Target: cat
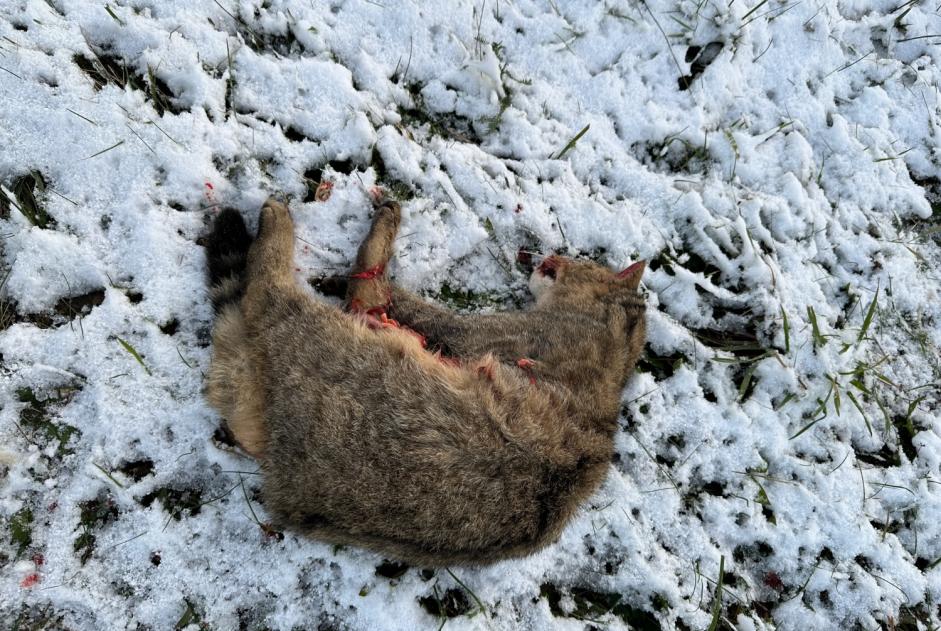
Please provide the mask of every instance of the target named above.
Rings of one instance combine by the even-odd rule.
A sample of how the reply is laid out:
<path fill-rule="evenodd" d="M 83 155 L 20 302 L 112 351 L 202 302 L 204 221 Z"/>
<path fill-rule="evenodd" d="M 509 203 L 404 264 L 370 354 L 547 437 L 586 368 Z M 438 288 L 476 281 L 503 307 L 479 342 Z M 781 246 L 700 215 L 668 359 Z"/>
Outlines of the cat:
<path fill-rule="evenodd" d="M 618 273 L 591 262 L 549 255 L 533 273 L 529 282 L 536 303 L 525 312 L 459 315 L 393 284 L 385 273 L 402 216 L 397 202 L 378 200 L 371 229 L 359 249 L 348 285 L 345 310 L 316 297 L 294 279 L 294 225 L 287 206 L 271 198 L 261 210 L 257 238 L 251 239 L 240 213 L 230 209 L 219 213 L 207 241 L 209 279 L 216 316 L 206 394 L 244 450 L 261 462 L 263 502 L 278 524 L 328 543 L 357 545 L 418 566 L 478 565 L 530 554 L 555 541 L 576 510 L 601 485 L 611 461 L 622 392 L 645 342 L 645 302 L 638 288 L 645 265 L 643 260 Z"/>

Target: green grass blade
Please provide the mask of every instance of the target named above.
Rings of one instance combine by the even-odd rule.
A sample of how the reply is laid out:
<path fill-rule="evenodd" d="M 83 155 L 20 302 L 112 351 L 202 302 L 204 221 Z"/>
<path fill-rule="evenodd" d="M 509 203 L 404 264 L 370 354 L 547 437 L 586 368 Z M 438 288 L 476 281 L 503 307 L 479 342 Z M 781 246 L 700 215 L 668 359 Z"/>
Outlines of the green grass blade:
<path fill-rule="evenodd" d="M 555 159 L 560 159 L 569 151 L 575 147 L 579 139 L 586 134 L 590 127 L 591 124 L 587 125 L 572 138 L 554 158 Z"/>
<path fill-rule="evenodd" d="M 841 406 L 841 399 L 839 385 L 832 377 L 828 376 L 828 379 L 831 383 L 831 387 L 833 395 L 833 401 L 835 410 L 837 416 L 840 416 Z"/>
<path fill-rule="evenodd" d="M 110 6 L 106 4 L 105 7 L 106 12 L 117 22 L 122 26 L 126 25 L 124 21 L 119 17 L 116 14 Z"/>
<path fill-rule="evenodd" d="M 119 337 L 117 339 L 122 346 L 127 352 L 133 356 L 136 361 L 140 364 L 149 376 L 151 374 L 150 370 L 145 364 L 142 358 L 135 348 L 123 339 Z"/>
<path fill-rule="evenodd" d="M 112 476 L 110 472 L 100 465 L 94 462 L 91 463 L 112 482 L 118 487 L 122 489 L 124 488 L 124 485 L 122 484 L 116 479 Z"/>
<path fill-rule="evenodd" d="M 739 387 L 738 396 L 740 402 L 744 397 L 752 380 L 754 373 L 759 362 L 755 361 L 749 365 L 744 374 L 743 379 Z"/>
<path fill-rule="evenodd" d="M 847 396 L 859 412 L 863 418 L 867 428 L 869 435 L 872 436 L 873 432 L 871 424 L 866 415 L 862 409 L 860 404 L 855 396 L 852 391 L 847 391 L 846 394 Z"/>
<path fill-rule="evenodd" d="M 487 615 L 487 610 L 483 603 L 473 591 L 463 582 L 448 568 L 446 568 L 447 573 L 464 589 L 470 594 L 475 601 L 478 606 L 480 611 L 486 615 Z"/>
<path fill-rule="evenodd" d="M 811 323 L 814 348 L 825 346 L 827 342 L 826 338 L 822 335 L 820 331 L 816 314 L 812 306 L 807 305 L 807 315 Z"/>
<path fill-rule="evenodd" d="M 785 398 L 780 401 L 773 409 L 776 412 L 782 409 L 791 401 L 796 397 L 795 393 L 791 392 L 786 395 Z"/>
<path fill-rule="evenodd" d="M 815 419 L 806 425 L 793 435 L 789 437 L 789 440 L 792 440 L 798 437 L 807 431 L 815 425 L 821 420 L 826 417 L 820 417 Z"/>
<path fill-rule="evenodd" d="M 765 4 L 766 4 L 768 0 L 762 0 L 745 14 L 741 19 L 743 22 L 755 12 L 759 9 Z"/>
<path fill-rule="evenodd" d="M 715 592 L 712 614 L 712 620 L 710 626 L 708 627 L 708 631 L 716 631 L 719 625 L 722 605 L 722 594 L 724 578 L 724 554 L 720 559 L 719 574 Z"/>
<path fill-rule="evenodd" d="M 125 140 L 121 140 L 109 147 L 95 153 L 83 159 L 90 159 L 100 155 L 118 147 L 124 144 Z"/>
<path fill-rule="evenodd" d="M 860 331 L 857 340 L 858 343 L 864 339 L 872 322 L 875 312 L 877 304 L 879 290 L 878 287 L 868 308 Z"/>

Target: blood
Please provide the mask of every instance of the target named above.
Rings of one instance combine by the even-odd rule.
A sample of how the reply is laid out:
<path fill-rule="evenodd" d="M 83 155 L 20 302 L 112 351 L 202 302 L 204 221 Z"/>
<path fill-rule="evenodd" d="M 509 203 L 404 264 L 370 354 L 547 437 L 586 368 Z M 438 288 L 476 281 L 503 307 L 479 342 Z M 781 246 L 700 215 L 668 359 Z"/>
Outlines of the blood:
<path fill-rule="evenodd" d="M 534 385 L 536 382 L 536 380 L 532 370 L 535 365 L 535 361 L 531 359 L 526 358 L 522 358 L 517 361 L 517 366 L 525 372 L 526 372 L 529 378 L 530 384 Z"/>
<path fill-rule="evenodd" d="M 216 204 L 216 199 L 214 195 L 214 186 L 210 182 L 206 181 L 204 184 L 206 189 L 205 194 L 206 199 L 212 204 Z"/>
<path fill-rule="evenodd" d="M 323 202 L 329 200 L 332 192 L 333 185 L 332 181 L 324 180 L 318 186 L 315 192 L 315 196 L 316 201 Z"/>
<path fill-rule="evenodd" d="M 556 271 L 559 265 L 558 261 L 555 257 L 551 256 L 543 260 L 537 270 L 544 276 L 554 279 L 556 278 Z"/>
<path fill-rule="evenodd" d="M 385 264 L 380 263 L 380 264 L 363 271 L 356 274 L 352 274 L 349 278 L 364 280 L 371 280 L 383 275 L 385 268 Z"/>
<path fill-rule="evenodd" d="M 30 588 L 37 584 L 40 580 L 40 574 L 33 572 L 28 575 L 22 580 L 20 584 L 22 588 Z"/>

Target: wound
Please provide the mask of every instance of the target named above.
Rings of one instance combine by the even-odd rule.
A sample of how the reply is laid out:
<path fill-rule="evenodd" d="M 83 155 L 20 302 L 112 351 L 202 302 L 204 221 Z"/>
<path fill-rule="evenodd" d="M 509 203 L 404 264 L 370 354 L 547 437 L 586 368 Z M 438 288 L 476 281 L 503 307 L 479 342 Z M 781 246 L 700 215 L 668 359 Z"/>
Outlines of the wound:
<path fill-rule="evenodd" d="M 414 337 L 423 349 L 427 347 L 427 341 L 424 335 L 408 327 L 401 324 L 397 321 L 387 316 L 386 309 L 388 305 L 373 308 L 363 311 L 361 310 L 355 311 L 365 318 L 365 322 L 368 327 L 373 330 L 392 329 L 400 330 Z M 351 304 L 351 310 L 357 305 Z"/>
<path fill-rule="evenodd" d="M 316 188 L 314 197 L 317 202 L 324 202 L 330 199 L 334 184 L 328 180 L 324 180 Z"/>
<path fill-rule="evenodd" d="M 351 279 L 367 280 L 371 280 L 381 276 L 385 270 L 385 265 L 383 262 L 368 269 L 350 276 Z"/>
<path fill-rule="evenodd" d="M 547 257 L 540 265 L 537 269 L 538 272 L 544 276 L 554 279 L 556 278 L 557 270 L 559 266 L 558 260 L 554 257 Z"/>
<path fill-rule="evenodd" d="M 527 374 L 529 378 L 530 383 L 534 385 L 537 382 L 533 373 L 533 369 L 535 365 L 535 361 L 531 359 L 527 358 L 522 358 L 517 361 L 517 366 Z"/>

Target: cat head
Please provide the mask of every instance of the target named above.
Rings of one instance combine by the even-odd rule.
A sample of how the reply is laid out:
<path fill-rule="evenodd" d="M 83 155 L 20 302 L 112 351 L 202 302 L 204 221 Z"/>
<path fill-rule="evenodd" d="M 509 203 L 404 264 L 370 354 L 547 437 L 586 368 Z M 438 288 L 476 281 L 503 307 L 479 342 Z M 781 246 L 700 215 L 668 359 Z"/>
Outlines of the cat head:
<path fill-rule="evenodd" d="M 553 303 L 573 304 L 602 301 L 613 301 L 618 302 L 623 299 L 636 300 L 639 284 L 646 266 L 646 261 L 639 261 L 618 272 L 612 270 L 590 261 L 577 260 L 556 255 L 545 257 L 534 270 L 529 281 L 529 285 L 538 305 Z"/>

